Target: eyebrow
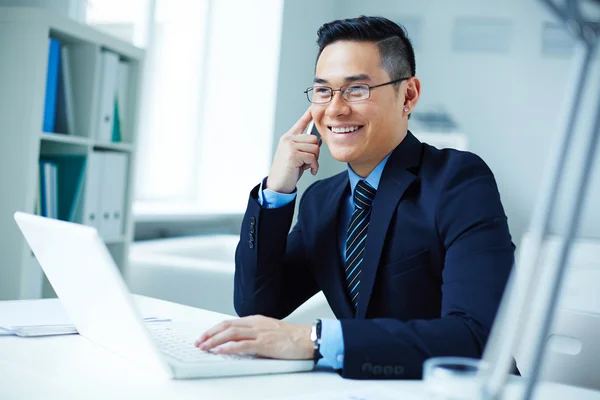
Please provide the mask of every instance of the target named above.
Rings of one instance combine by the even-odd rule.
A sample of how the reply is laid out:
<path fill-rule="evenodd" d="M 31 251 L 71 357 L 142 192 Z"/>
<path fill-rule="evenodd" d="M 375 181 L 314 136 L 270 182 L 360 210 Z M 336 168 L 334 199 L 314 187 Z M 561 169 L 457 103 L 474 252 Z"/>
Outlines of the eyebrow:
<path fill-rule="evenodd" d="M 345 83 L 346 82 L 353 82 L 363 80 L 371 80 L 371 78 L 366 74 L 358 74 L 356 75 L 348 76 L 344 78 Z M 318 78 L 320 77 L 315 77 L 314 79 L 314 83 L 322 84 L 326 84 L 329 83 L 326 79 Z"/>

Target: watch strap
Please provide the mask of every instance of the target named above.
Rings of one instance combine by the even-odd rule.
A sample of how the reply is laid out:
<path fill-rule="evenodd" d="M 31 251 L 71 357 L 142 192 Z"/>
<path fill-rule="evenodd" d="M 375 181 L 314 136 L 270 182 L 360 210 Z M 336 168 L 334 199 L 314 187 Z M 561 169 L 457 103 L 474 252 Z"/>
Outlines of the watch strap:
<path fill-rule="evenodd" d="M 314 349 L 313 358 L 315 364 L 323 357 L 320 351 L 321 340 L 322 322 L 320 319 L 317 319 L 314 324 L 315 329 L 316 333 L 316 338 L 313 344 Z"/>

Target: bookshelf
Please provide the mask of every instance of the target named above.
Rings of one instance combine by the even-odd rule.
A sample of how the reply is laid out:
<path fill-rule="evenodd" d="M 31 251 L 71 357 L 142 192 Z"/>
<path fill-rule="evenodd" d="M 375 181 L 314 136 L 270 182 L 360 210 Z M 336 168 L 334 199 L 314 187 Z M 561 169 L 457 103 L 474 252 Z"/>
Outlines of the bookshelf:
<path fill-rule="evenodd" d="M 137 129 L 139 92 L 144 51 L 94 28 L 41 9 L 21 7 L 16 8 L 0 7 L 0 156 L 0 300 L 50 297 L 54 294 L 13 219 L 14 212 L 45 213 L 51 197 L 56 205 L 57 218 L 96 226 L 121 271 L 126 277 L 129 248 L 133 237 L 132 203 L 134 170 L 137 144 Z M 63 90 L 67 87 L 71 101 L 68 114 L 71 118 L 68 131 L 58 129 L 58 120 L 50 133 L 44 129 L 48 116 L 47 86 L 50 81 L 48 69 L 51 64 L 49 40 L 54 39 L 68 49 L 67 69 L 61 64 Z M 108 122 L 103 106 L 109 93 L 106 66 L 107 53 L 126 71 L 127 80 L 114 87 L 115 98 L 126 99 L 118 106 L 119 131 L 114 135 L 114 121 Z M 40 182 L 49 183 L 47 171 L 40 167 L 42 161 L 53 163 L 57 170 L 53 183 L 57 197 L 53 198 Z M 110 123 L 113 130 L 112 138 L 99 135 L 101 122 Z M 69 77 L 69 84 L 65 84 L 65 76 Z"/>

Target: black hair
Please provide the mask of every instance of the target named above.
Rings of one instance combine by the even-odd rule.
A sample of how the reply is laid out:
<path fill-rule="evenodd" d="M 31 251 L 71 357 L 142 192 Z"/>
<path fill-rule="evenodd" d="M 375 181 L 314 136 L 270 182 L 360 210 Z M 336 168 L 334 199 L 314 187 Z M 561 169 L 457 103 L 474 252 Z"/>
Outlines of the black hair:
<path fill-rule="evenodd" d="M 317 61 L 325 47 L 335 42 L 344 40 L 355 41 L 373 42 L 377 45 L 381 59 L 381 66 L 389 75 L 392 80 L 415 76 L 416 71 L 414 50 L 405 28 L 383 17 L 360 16 L 356 18 L 332 21 L 321 26 L 317 33 L 317 43 L 319 47 Z"/>

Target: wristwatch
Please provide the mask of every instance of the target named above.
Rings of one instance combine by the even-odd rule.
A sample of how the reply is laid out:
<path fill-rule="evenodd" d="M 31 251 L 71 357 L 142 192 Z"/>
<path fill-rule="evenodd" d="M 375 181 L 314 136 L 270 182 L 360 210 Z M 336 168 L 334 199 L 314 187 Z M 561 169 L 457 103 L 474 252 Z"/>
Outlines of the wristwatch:
<path fill-rule="evenodd" d="M 317 319 L 312 325 L 311 333 L 310 334 L 310 338 L 313 344 L 314 353 L 313 354 L 313 359 L 316 365 L 317 361 L 323 357 L 320 352 L 321 338 L 322 323 L 320 319 Z"/>

